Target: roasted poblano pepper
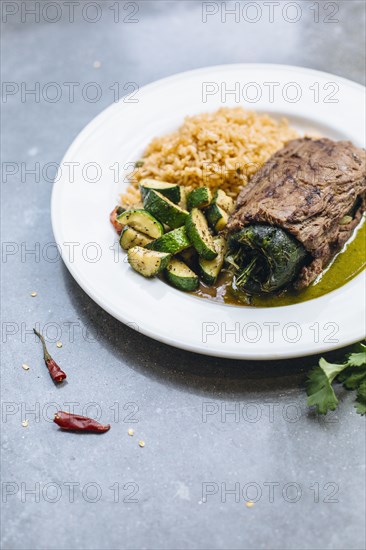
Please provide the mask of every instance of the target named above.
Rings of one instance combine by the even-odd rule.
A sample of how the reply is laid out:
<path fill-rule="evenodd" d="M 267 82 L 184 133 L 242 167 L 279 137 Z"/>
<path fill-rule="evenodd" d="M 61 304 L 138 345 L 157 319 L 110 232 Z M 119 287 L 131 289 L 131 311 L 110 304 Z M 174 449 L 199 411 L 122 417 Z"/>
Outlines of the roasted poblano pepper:
<path fill-rule="evenodd" d="M 281 228 L 264 224 L 248 225 L 237 233 L 230 235 L 228 243 L 228 252 L 225 259 L 227 267 L 234 272 L 233 283 L 237 289 L 245 291 L 251 294 L 270 293 L 281 289 L 293 281 L 306 261 L 307 253 L 302 244 Z"/>

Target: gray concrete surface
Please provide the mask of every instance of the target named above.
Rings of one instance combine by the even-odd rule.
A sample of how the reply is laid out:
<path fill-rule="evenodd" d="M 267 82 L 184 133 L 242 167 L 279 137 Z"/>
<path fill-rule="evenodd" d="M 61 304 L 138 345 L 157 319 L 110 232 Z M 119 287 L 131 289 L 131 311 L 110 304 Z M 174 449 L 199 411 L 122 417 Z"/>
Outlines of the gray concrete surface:
<path fill-rule="evenodd" d="M 328 71 L 363 83 L 364 13 L 363 2 L 294 2 L 302 15 L 296 23 L 289 22 L 296 14 L 283 15 L 284 1 L 270 24 L 266 3 L 255 2 L 263 11 L 256 24 L 254 12 L 221 22 L 222 3 L 203 8 L 219 12 L 202 23 L 202 3 L 197 1 L 97 2 L 100 14 L 86 2 L 75 3 L 75 19 L 70 23 L 66 3 L 59 1 L 60 21 L 49 22 L 58 15 L 52 2 L 37 22 L 23 11 L 35 2 L 2 2 L 2 79 L 9 84 L 7 101 L 2 103 L 2 160 L 14 163 L 14 174 L 2 180 L 2 239 L 8 247 L 2 261 L 2 400 L 2 549 L 322 549 L 365 548 L 364 420 L 355 413 L 352 394 L 341 392 L 338 412 L 321 419 L 307 410 L 303 382 L 315 358 L 261 364 L 208 358 L 173 349 L 144 337 L 110 317 L 79 288 L 61 262 L 45 261 L 53 239 L 49 207 L 54 169 L 42 170 L 49 162 L 59 163 L 66 149 L 82 127 L 114 100 L 112 86 L 118 81 L 121 95 L 126 82 L 146 83 L 177 72 L 207 65 L 237 62 L 270 62 L 300 65 Z M 75 412 L 96 415 L 113 426 L 104 436 L 65 434 L 49 421 L 56 406 L 67 410 L 72 402 Z M 51 352 L 69 374 L 69 384 L 55 389 L 41 360 L 41 349 L 29 330 L 37 323 L 48 332 Z M 79 90 L 89 82 L 98 82 L 103 93 L 97 102 L 88 102 Z M 48 101 L 54 92 L 46 83 L 57 82 L 63 94 L 57 102 Z M 69 100 L 66 82 L 78 82 L 73 103 Z M 41 97 L 20 94 L 39 82 Z M 24 174 L 38 162 L 42 174 Z M 256 501 L 250 509 L 245 505 L 243 496 Z M 55 339 L 62 340 L 63 349 L 56 348 Z M 119 23 L 113 20 L 119 3 Z M 30 371 L 22 370 L 21 363 L 29 363 Z M 129 428 L 136 430 L 133 437 L 126 435 Z M 145 448 L 138 447 L 139 438 L 146 442 Z M 339 22 L 324 22 L 326 16 Z M 20 423 L 28 418 L 28 428 Z M 343 356 L 343 350 L 330 356 Z"/>

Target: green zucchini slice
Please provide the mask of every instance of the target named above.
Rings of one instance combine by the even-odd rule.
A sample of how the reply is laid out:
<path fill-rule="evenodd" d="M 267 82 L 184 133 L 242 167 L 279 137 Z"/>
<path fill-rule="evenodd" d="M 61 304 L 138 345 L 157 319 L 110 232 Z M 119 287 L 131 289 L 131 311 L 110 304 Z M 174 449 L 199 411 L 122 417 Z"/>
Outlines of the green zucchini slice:
<path fill-rule="evenodd" d="M 218 256 L 216 251 L 214 242 L 209 230 L 206 218 L 200 209 L 194 208 L 189 215 L 186 222 L 186 228 L 188 237 L 194 247 L 200 256 L 208 260 L 212 260 Z"/>
<path fill-rule="evenodd" d="M 199 257 L 194 247 L 190 246 L 191 247 L 184 250 L 179 254 L 179 258 L 190 267 L 191 267 L 195 268 L 198 262 Z"/>
<path fill-rule="evenodd" d="M 175 229 L 184 225 L 186 220 L 188 217 L 188 212 L 182 209 L 160 193 L 152 189 L 146 196 L 144 200 L 144 208 L 154 216 L 161 222 L 169 226 L 170 228 Z"/>
<path fill-rule="evenodd" d="M 210 204 L 212 199 L 212 195 L 211 190 L 207 187 L 199 187 L 190 192 L 187 197 L 187 208 L 189 211 L 196 207 L 201 209 L 206 207 Z"/>
<path fill-rule="evenodd" d="M 190 247 L 191 245 L 187 235 L 186 230 L 184 226 L 180 227 L 167 233 L 161 237 L 153 241 L 146 246 L 147 249 L 170 253 L 174 255 Z"/>
<path fill-rule="evenodd" d="M 173 202 L 178 204 L 181 199 L 181 190 L 179 185 L 160 181 L 148 178 L 140 180 L 140 190 L 143 201 L 148 193 L 152 190 L 158 191 Z"/>
<path fill-rule="evenodd" d="M 166 253 L 155 251 L 151 251 L 139 246 L 134 246 L 128 250 L 128 261 L 131 267 L 137 272 L 145 277 L 150 278 L 155 276 L 167 267 L 167 266 L 172 255 Z"/>
<path fill-rule="evenodd" d="M 152 239 L 146 235 L 128 226 L 125 226 L 121 233 L 120 242 L 121 247 L 125 250 L 129 250 L 131 248 L 135 246 L 139 246 L 144 247 L 153 241 Z"/>
<path fill-rule="evenodd" d="M 222 190 L 218 189 L 215 193 L 213 201 L 216 204 L 222 209 L 230 215 L 234 210 L 235 208 L 235 203 L 233 199 L 229 196 Z"/>
<path fill-rule="evenodd" d="M 181 198 L 179 202 L 179 207 L 183 210 L 187 210 L 187 197 L 189 193 L 189 191 L 185 188 L 182 185 L 181 190 Z"/>
<path fill-rule="evenodd" d="M 223 265 L 226 249 L 226 241 L 223 237 L 219 236 L 213 239 L 215 244 L 216 250 L 218 254 L 214 260 L 206 260 L 202 258 L 199 259 L 199 265 L 201 278 L 203 282 L 210 286 L 214 285 L 221 270 Z"/>
<path fill-rule="evenodd" d="M 197 289 L 199 285 L 199 279 L 197 275 L 184 263 L 176 259 L 171 259 L 169 263 L 165 272 L 166 278 L 169 283 L 176 288 L 180 290 L 189 292 Z"/>
<path fill-rule="evenodd" d="M 229 217 L 228 213 L 224 210 L 216 203 L 212 203 L 205 211 L 206 216 L 209 224 L 211 228 L 218 232 L 224 229 L 228 222 Z"/>
<path fill-rule="evenodd" d="M 137 231 L 145 234 L 151 238 L 157 238 L 164 234 L 163 225 L 149 213 L 145 210 L 141 209 L 134 209 L 127 211 L 123 212 L 120 216 L 116 217 L 118 222 L 124 225 L 128 225 Z"/>

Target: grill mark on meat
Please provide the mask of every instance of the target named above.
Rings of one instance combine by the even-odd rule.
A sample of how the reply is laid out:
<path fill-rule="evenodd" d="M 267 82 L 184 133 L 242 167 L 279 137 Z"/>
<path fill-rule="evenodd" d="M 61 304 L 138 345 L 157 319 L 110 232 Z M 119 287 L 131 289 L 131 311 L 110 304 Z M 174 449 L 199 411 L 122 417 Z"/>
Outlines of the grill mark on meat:
<path fill-rule="evenodd" d="M 349 141 L 336 142 L 325 138 L 314 140 L 306 138 L 291 141 L 269 159 L 242 190 L 238 197 L 235 211 L 230 218 L 227 228 L 227 232 L 234 232 L 251 223 L 267 223 L 284 228 L 301 242 L 313 259 L 301 272 L 295 286 L 299 288 L 307 286 L 315 279 L 348 239 L 359 222 L 366 207 L 366 155 L 364 150 L 356 147 Z M 353 220 L 345 225 L 340 225 L 341 218 L 351 213 Z"/>

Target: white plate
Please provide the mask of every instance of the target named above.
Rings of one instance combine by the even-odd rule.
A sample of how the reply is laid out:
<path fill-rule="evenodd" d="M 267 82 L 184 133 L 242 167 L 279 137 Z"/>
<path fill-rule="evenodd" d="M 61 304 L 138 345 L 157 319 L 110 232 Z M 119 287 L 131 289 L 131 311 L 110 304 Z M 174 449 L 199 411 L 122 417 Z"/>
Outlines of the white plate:
<path fill-rule="evenodd" d="M 221 106 L 237 106 L 237 97 L 230 90 L 236 90 L 250 98 L 243 107 L 288 118 L 291 124 L 303 132 L 315 131 L 335 139 L 349 139 L 359 146 L 364 146 L 364 87 L 327 73 L 289 66 L 244 64 L 212 67 L 179 74 L 151 84 L 105 110 L 79 134 L 65 155 L 53 188 L 52 203 L 52 222 L 56 241 L 60 247 L 64 261 L 74 278 L 95 302 L 120 321 L 159 341 L 184 349 L 204 354 L 229 358 L 261 360 L 296 357 L 327 351 L 363 339 L 365 332 L 365 273 L 361 274 L 343 287 L 320 298 L 297 305 L 269 309 L 220 305 L 179 292 L 159 280 L 145 280 L 129 268 L 123 252 L 119 252 L 118 242 L 108 218 L 119 194 L 126 187 L 125 174 L 152 138 L 174 129 L 181 124 L 185 116 L 217 109 Z M 203 97 L 202 89 L 212 93 Z"/>

